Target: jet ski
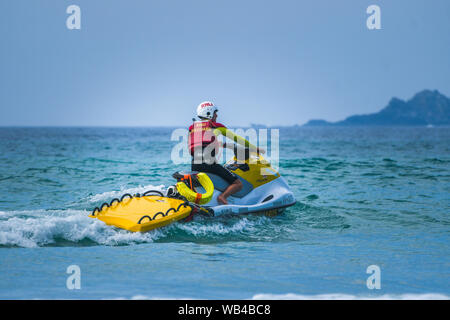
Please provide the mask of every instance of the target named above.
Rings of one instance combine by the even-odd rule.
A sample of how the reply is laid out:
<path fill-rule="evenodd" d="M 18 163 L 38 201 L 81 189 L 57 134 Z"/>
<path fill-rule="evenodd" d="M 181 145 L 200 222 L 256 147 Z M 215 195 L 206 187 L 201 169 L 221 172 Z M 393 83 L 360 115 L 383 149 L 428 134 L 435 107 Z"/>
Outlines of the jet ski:
<path fill-rule="evenodd" d="M 117 198 L 94 209 L 90 217 L 99 219 L 109 225 L 136 232 L 144 232 L 164 226 L 179 220 L 190 221 L 196 214 L 211 217 L 228 214 L 238 215 L 245 214 L 263 214 L 269 216 L 275 216 L 296 203 L 295 197 L 284 178 L 275 170 L 271 167 L 270 163 L 259 154 L 251 152 L 246 148 L 243 152 L 234 147 L 235 155 L 224 165 L 227 169 L 236 174 L 243 184 L 243 188 L 238 192 L 229 196 L 227 205 L 220 204 L 217 199 L 218 195 L 228 187 L 228 183 L 219 176 L 210 173 L 198 172 L 177 172 L 172 175 L 178 182 L 174 185 L 169 187 L 164 195 L 161 191 L 150 190 L 143 194 L 126 194 L 119 199 Z"/>

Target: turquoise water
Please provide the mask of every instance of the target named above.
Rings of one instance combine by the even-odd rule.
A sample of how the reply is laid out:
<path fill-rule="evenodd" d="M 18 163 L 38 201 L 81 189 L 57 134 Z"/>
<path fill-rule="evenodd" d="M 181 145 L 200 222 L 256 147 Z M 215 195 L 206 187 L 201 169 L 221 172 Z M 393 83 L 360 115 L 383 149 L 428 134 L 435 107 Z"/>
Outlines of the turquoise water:
<path fill-rule="evenodd" d="M 180 298 L 227 299 L 314 297 L 333 294 L 337 297 L 411 297 L 405 294 L 441 294 L 445 299 L 450 293 L 450 236 L 450 128 L 280 128 L 280 172 L 292 187 L 298 202 L 278 217 L 244 216 L 221 217 L 210 219 L 200 217 L 189 223 L 179 223 L 144 234 L 131 233 L 108 226 L 87 216 L 93 208 L 122 194 L 165 188 L 174 183 L 171 174 L 178 170 L 189 169 L 189 165 L 174 165 L 170 160 L 171 151 L 176 142 L 169 140 L 173 129 L 165 128 L 0 128 L 0 281 L 0 298 L 27 299 L 39 298 L 86 299 L 121 298 Z M 381 290 L 369 290 L 366 285 L 368 265 L 379 265 L 381 272 Z M 72 264 L 81 268 L 81 290 L 70 290 L 66 287 L 67 269 Z"/>

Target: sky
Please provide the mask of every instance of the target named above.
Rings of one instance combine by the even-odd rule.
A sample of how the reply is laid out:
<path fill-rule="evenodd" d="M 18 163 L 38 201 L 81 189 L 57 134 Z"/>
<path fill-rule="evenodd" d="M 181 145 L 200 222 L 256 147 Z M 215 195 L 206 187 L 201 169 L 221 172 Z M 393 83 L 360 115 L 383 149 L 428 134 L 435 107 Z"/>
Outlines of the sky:
<path fill-rule="evenodd" d="M 188 126 L 195 115 L 196 106 L 202 101 L 211 100 L 220 108 L 218 121 L 230 126 L 245 126 L 252 123 L 273 126 L 301 125 L 311 119 L 341 120 L 350 115 L 376 112 L 385 107 L 391 98 L 409 99 L 423 89 L 437 90 L 450 97 L 450 0 L 340 0 L 292 0 L 226 0 L 94 0 L 0 0 L 0 126 Z M 381 8 L 381 30 L 369 30 L 365 22 L 369 16 L 365 11 L 372 4 Z M 67 7 L 74 4 L 81 9 L 81 30 L 66 28 Z"/>

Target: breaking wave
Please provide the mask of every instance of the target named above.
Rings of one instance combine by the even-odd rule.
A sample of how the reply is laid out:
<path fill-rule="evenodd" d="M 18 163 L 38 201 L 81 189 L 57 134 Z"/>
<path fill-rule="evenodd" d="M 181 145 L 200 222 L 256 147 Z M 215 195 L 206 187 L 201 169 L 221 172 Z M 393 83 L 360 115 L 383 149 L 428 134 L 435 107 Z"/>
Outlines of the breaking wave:
<path fill-rule="evenodd" d="M 357 295 L 341 293 L 335 293 L 312 295 L 305 295 L 290 293 L 286 294 L 257 294 L 246 300 L 450 300 L 448 295 L 437 293 L 428 293 L 414 294 L 410 293 L 400 294 L 364 295 Z M 159 297 L 152 297 L 144 295 L 134 295 L 133 297 L 127 298 L 120 297 L 115 299 L 145 300 L 195 300 L 195 298 Z"/>
<path fill-rule="evenodd" d="M 257 294 L 252 297 L 252 300 L 449 300 L 450 297 L 444 294 L 434 293 L 410 294 L 411 293 L 401 294 L 393 294 L 371 295 L 356 295 L 340 293 L 335 293 L 312 295 L 303 295 L 297 294 L 290 293 L 286 294 Z"/>

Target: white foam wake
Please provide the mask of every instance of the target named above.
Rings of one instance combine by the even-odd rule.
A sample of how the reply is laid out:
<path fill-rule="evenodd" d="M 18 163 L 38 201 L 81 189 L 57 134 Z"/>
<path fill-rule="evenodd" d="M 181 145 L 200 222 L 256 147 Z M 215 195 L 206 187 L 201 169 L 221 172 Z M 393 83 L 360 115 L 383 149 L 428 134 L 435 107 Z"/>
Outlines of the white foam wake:
<path fill-rule="evenodd" d="M 262 223 L 261 220 L 251 221 L 245 217 L 240 219 L 234 223 L 230 225 L 225 225 L 219 222 L 204 224 L 194 221 L 190 223 L 183 224 L 179 224 L 176 226 L 177 228 L 195 236 L 200 236 L 223 235 L 232 234 L 242 232 L 251 232 L 255 230 L 255 226 Z"/>
<path fill-rule="evenodd" d="M 163 235 L 162 231 L 157 230 L 147 233 L 134 233 L 112 227 L 107 225 L 101 221 L 94 219 L 88 217 L 88 212 L 81 210 L 46 210 L 24 211 L 0 212 L 0 245 L 5 246 L 11 246 L 26 247 L 30 248 L 60 243 L 61 241 L 75 243 L 85 240 L 90 240 L 95 243 L 105 245 L 120 245 L 136 243 L 152 242 Z"/>
<path fill-rule="evenodd" d="M 127 193 L 132 194 L 140 193 L 141 194 L 147 191 L 151 190 L 155 190 L 163 192 L 164 195 L 167 188 L 163 185 L 156 186 L 152 185 L 147 185 L 145 186 L 140 186 L 132 188 L 127 188 L 129 189 L 122 188 L 121 190 L 104 192 L 104 193 L 94 195 L 89 197 L 88 200 L 90 202 L 109 201 L 115 198 L 120 198 L 122 195 Z"/>
<path fill-rule="evenodd" d="M 188 223 L 176 223 L 166 227 L 145 233 L 132 232 L 109 226 L 97 219 L 90 218 L 88 211 L 71 209 L 61 210 L 42 210 L 36 210 L 0 212 L 0 246 L 13 247 L 24 247 L 29 248 L 56 245 L 72 246 L 93 244 L 115 246 L 142 243 L 148 243 L 169 236 L 175 236 L 176 231 L 182 231 L 194 237 L 210 237 L 241 233 L 252 233 L 258 225 L 264 223 L 264 217 L 255 220 L 251 220 L 245 217 L 232 222 L 224 223 L 207 219 L 197 218 Z"/>

